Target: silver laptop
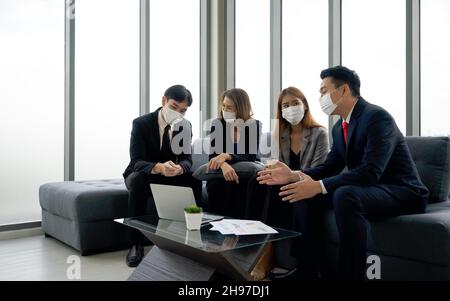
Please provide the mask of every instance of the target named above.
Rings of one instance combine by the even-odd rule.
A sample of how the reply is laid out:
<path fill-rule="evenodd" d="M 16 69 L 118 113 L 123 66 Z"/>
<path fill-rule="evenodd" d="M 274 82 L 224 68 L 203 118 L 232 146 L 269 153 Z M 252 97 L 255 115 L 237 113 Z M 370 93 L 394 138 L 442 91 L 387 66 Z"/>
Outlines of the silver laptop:
<path fill-rule="evenodd" d="M 176 186 L 156 184 L 150 184 L 150 186 L 159 218 L 176 221 L 185 221 L 184 208 L 197 204 L 191 187 Z M 223 219 L 223 216 L 208 214 L 203 213 L 202 223 L 206 223 L 212 221 Z"/>

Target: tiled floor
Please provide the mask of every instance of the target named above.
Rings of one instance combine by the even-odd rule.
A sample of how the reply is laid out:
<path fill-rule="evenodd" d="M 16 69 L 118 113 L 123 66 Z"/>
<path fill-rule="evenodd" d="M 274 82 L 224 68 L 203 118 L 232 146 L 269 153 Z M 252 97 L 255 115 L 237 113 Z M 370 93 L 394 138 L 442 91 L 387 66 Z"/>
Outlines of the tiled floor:
<path fill-rule="evenodd" d="M 125 259 L 127 250 L 81 257 L 79 252 L 52 238 L 46 238 L 42 235 L 23 238 L 0 240 L 0 281 L 14 280 L 19 281 L 26 280 L 35 281 L 33 280 L 65 281 L 69 280 L 66 273 L 69 271 L 69 275 L 78 275 L 70 272 L 75 272 L 73 262 L 67 263 L 69 256 L 74 255 L 78 256 L 80 264 L 80 280 L 97 280 L 116 281 L 126 280 L 130 275 L 135 270 L 126 266 Z M 75 263 L 78 259 L 75 256 Z M 150 250 L 146 247 L 146 251 Z"/>
<path fill-rule="evenodd" d="M 73 280 L 90 281 L 123 281 L 128 279 L 134 269 L 126 266 L 125 259 L 128 250 L 119 251 L 87 256 L 80 256 L 79 252 L 53 238 L 47 238 L 42 235 L 42 231 L 26 231 L 22 234 L 12 233 L 10 235 L 0 234 L 0 281 L 69 281 Z M 70 279 L 71 275 L 75 275 L 74 263 L 72 255 L 76 255 L 75 260 L 80 262 L 80 279 Z M 20 237 L 33 232 L 33 236 L 25 237 Z M 276 268 L 276 272 L 282 272 L 287 270 Z M 145 252 L 147 253 L 151 247 L 146 247 Z M 9 239 L 14 236 L 19 238 Z"/>

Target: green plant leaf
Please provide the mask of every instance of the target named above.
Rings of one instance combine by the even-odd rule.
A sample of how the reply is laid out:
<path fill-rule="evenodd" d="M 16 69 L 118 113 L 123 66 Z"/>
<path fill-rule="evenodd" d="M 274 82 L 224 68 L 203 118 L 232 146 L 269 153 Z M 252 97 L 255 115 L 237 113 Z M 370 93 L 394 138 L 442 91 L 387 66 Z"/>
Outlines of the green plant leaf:
<path fill-rule="evenodd" d="M 186 213 L 200 213 L 202 212 L 202 208 L 194 205 L 191 206 L 186 208 L 184 208 L 184 209 Z"/>

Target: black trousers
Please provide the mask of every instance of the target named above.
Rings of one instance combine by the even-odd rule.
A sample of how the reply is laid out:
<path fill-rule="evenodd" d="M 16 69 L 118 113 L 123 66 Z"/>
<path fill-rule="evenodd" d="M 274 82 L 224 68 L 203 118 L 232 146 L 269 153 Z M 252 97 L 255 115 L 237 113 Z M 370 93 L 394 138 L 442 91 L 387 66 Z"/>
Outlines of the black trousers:
<path fill-rule="evenodd" d="M 339 188 L 331 194 L 317 196 L 308 200 L 299 201 L 295 203 L 294 210 L 295 220 L 294 229 L 304 234 L 296 242 L 292 250 L 295 254 L 299 261 L 300 268 L 307 273 L 316 274 L 324 271 L 323 236 L 323 214 L 326 208 L 333 207 L 339 234 L 338 278 L 344 280 L 364 280 L 366 273 L 366 257 L 368 220 L 377 220 L 404 214 L 420 213 L 424 211 L 424 202 L 423 198 L 412 192 L 407 188 L 382 185 L 370 186 L 372 187 L 344 186 Z"/>
<path fill-rule="evenodd" d="M 247 191 L 248 179 L 240 178 L 240 183 L 238 184 L 234 182 L 229 182 L 223 179 L 212 179 L 207 181 L 208 203 L 207 211 L 226 216 L 240 219 L 244 218 L 247 196 Z"/>
<path fill-rule="evenodd" d="M 279 195 L 281 186 L 274 186 L 262 185 L 256 180 L 257 176 L 253 176 L 248 182 L 247 199 L 245 214 L 245 218 L 255 220 L 259 220 L 271 226 L 287 229 L 293 229 L 294 221 L 294 204 L 282 201 Z"/>
<path fill-rule="evenodd" d="M 142 172 L 132 172 L 124 181 L 129 192 L 128 213 L 130 217 L 142 216 L 143 215 L 152 214 L 156 215 L 157 213 L 154 200 L 150 188 L 150 183 L 167 185 L 191 187 L 193 190 L 196 201 L 201 207 L 201 182 L 192 177 L 192 173 L 185 173 L 181 175 L 173 177 L 167 177 L 160 175 L 149 174 Z M 133 233 L 133 241 L 137 244 L 145 241 L 145 237 L 136 229 Z"/>

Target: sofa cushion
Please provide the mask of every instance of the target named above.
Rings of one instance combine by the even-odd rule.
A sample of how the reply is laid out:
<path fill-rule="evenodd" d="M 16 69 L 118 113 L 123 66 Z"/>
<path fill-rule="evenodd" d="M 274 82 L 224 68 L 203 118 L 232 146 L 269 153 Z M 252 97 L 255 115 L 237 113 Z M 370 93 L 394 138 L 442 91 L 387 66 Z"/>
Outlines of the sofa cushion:
<path fill-rule="evenodd" d="M 238 162 L 231 164 L 231 165 L 236 172 L 239 178 L 247 179 L 255 175 L 259 171 L 264 169 L 264 165 L 260 162 L 247 162 L 241 161 L 243 162 Z M 194 178 L 205 181 L 213 179 L 223 179 L 223 174 L 221 170 L 208 170 L 208 164 L 206 163 L 198 168 L 193 174 Z"/>
<path fill-rule="evenodd" d="M 110 220 L 127 216 L 128 210 L 128 192 L 122 179 L 117 180 L 104 180 L 67 182 L 49 183 L 42 185 L 39 189 L 39 198 L 42 209 L 59 216 L 72 220 L 84 222 L 93 221 Z"/>
<path fill-rule="evenodd" d="M 422 181 L 426 185 L 430 192 L 430 203 L 446 201 L 450 192 L 450 137 L 406 137 L 406 140 Z"/>
<path fill-rule="evenodd" d="M 208 152 L 209 154 L 210 143 L 209 138 L 198 138 L 193 141 L 192 148 L 192 161 L 191 172 L 195 172 L 200 166 L 209 162 L 209 157 Z"/>
<path fill-rule="evenodd" d="M 445 202 L 427 205 L 426 213 L 400 216 L 383 221 L 369 222 L 368 237 L 368 250 L 380 254 L 421 261 L 423 262 L 441 265 L 450 265 L 450 199 Z M 331 209 L 326 212 L 325 219 L 325 230 L 324 237 L 326 241 L 337 244 L 339 240 L 334 213 Z"/>

